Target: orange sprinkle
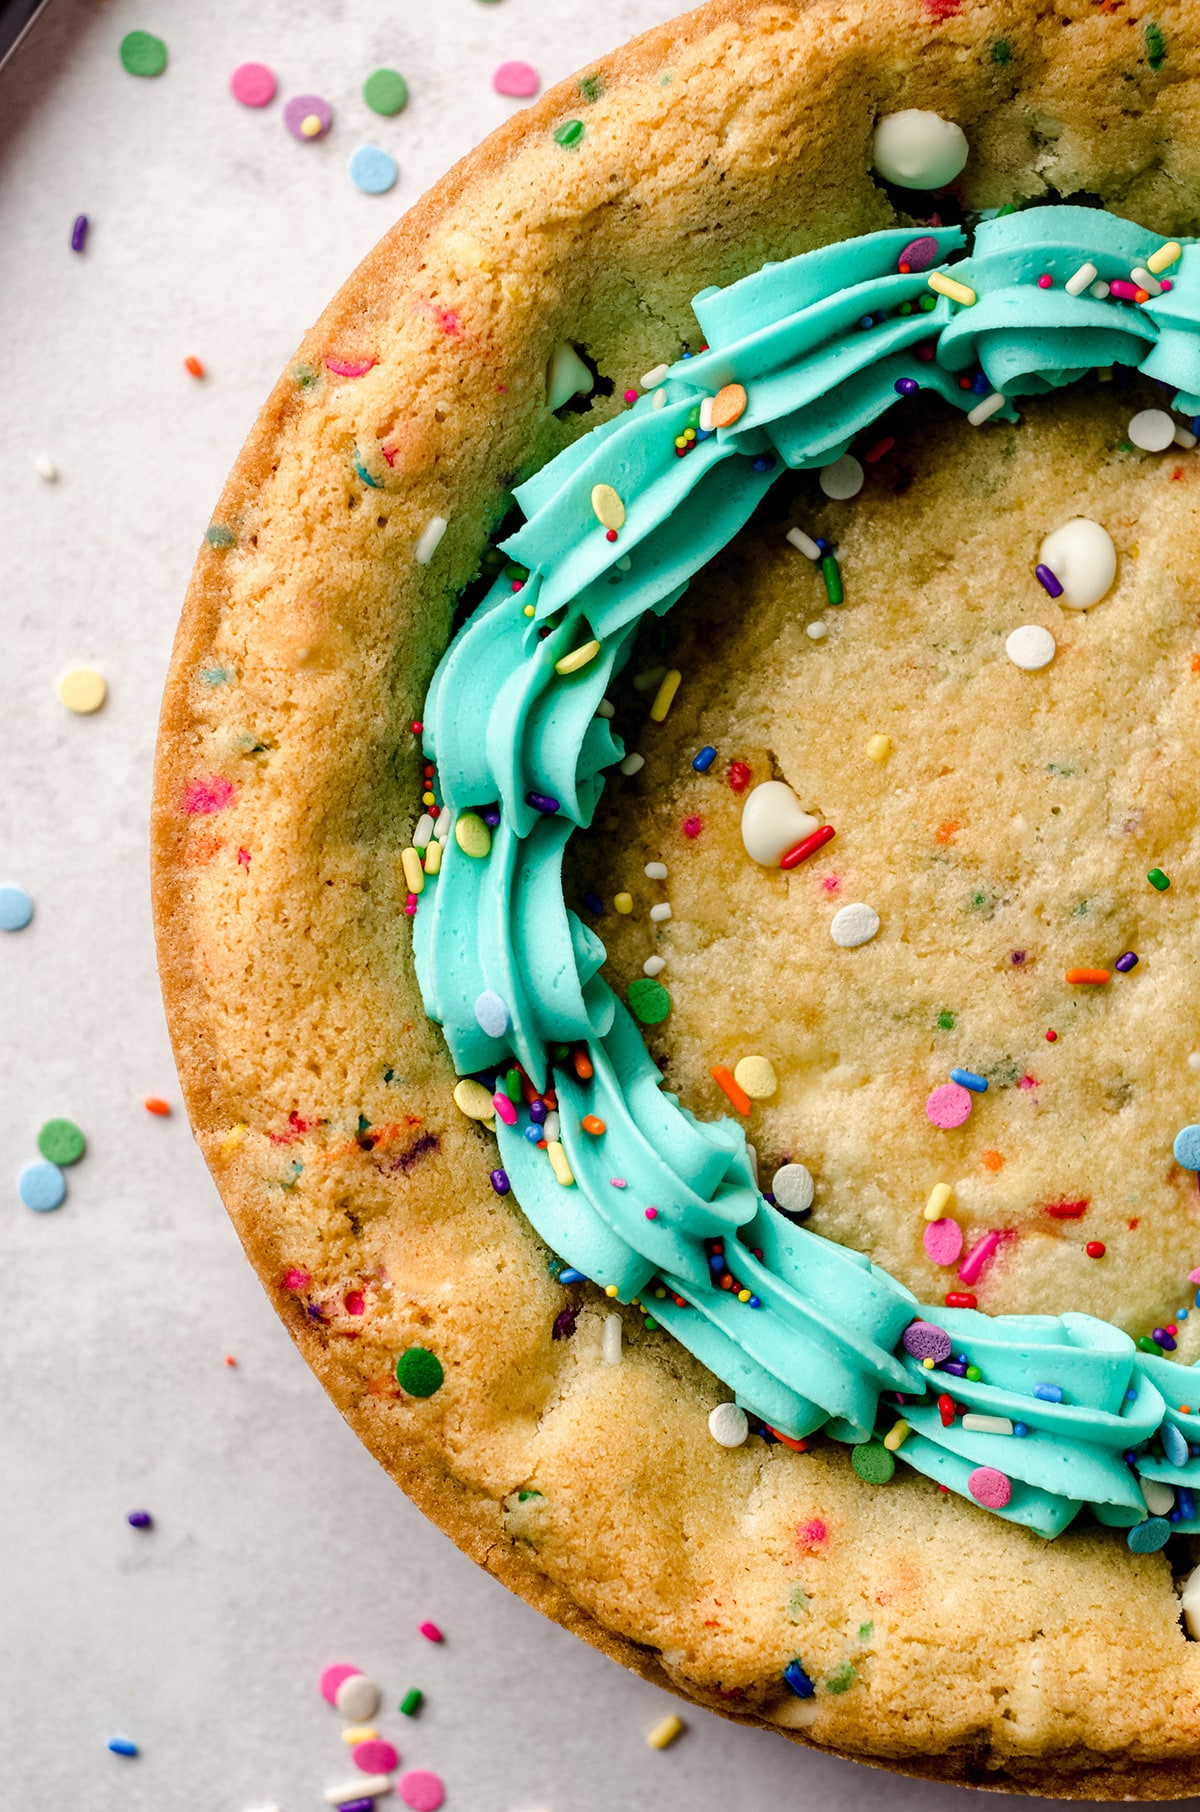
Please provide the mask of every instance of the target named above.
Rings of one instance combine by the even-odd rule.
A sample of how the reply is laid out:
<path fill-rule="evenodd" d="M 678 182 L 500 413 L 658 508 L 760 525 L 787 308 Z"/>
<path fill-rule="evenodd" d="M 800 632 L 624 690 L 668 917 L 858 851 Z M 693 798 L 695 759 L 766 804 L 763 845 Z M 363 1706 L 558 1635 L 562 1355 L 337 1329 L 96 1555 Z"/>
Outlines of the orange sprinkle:
<path fill-rule="evenodd" d="M 556 1093 L 553 1089 L 548 1088 L 543 1091 L 541 1098 L 548 1109 L 555 1109 L 558 1107 L 558 1101 Z"/>
<path fill-rule="evenodd" d="M 1194 673 L 1200 673 L 1200 653 L 1196 653 L 1191 656 L 1191 671 Z"/>
<path fill-rule="evenodd" d="M 722 1065 L 712 1066 L 711 1073 L 714 1080 L 725 1094 L 737 1112 L 746 1115 L 750 1113 L 752 1104 L 750 1098 L 736 1081 L 728 1069 Z"/>
<path fill-rule="evenodd" d="M 1189 1405 L 1180 1405 L 1178 1408 L 1178 1413 L 1189 1414 L 1191 1413 Z"/>
<path fill-rule="evenodd" d="M 606 1123 L 593 1113 L 584 1116 L 581 1123 L 584 1130 L 593 1135 L 600 1135 L 606 1131 Z"/>
<path fill-rule="evenodd" d="M 1006 1161 L 1003 1155 L 998 1151 L 989 1149 L 982 1152 L 980 1159 L 982 1165 L 991 1172 L 997 1172 L 1002 1169 Z"/>
<path fill-rule="evenodd" d="M 938 829 L 936 835 L 936 842 L 940 845 L 948 845 L 961 826 L 959 821 L 950 820 L 942 824 Z"/>
<path fill-rule="evenodd" d="M 594 1068 L 585 1050 L 578 1048 L 572 1054 L 573 1065 L 577 1076 L 582 1080 L 590 1080 L 594 1074 Z"/>
<path fill-rule="evenodd" d="M 170 1104 L 164 1099 L 152 1096 L 144 1099 L 143 1104 L 146 1111 L 159 1116 L 168 1116 L 171 1112 Z"/>
<path fill-rule="evenodd" d="M 1065 978 L 1068 984 L 1078 984 L 1099 985 L 1107 983 L 1110 979 L 1110 971 L 1104 969 L 1082 968 L 1074 968 L 1066 971 Z"/>
<path fill-rule="evenodd" d="M 190 354 L 183 362 L 185 370 L 194 377 L 199 379 L 205 377 L 205 369 L 200 360 Z"/>
<path fill-rule="evenodd" d="M 237 1361 L 235 1357 L 231 1355 L 225 1355 L 224 1362 L 227 1367 L 233 1368 L 237 1366 Z"/>

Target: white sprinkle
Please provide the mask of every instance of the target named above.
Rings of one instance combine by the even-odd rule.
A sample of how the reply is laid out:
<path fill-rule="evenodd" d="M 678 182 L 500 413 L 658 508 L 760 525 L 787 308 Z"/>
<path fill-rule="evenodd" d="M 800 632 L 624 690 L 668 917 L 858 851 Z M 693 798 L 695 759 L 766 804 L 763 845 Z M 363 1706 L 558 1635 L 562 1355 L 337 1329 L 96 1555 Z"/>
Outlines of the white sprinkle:
<path fill-rule="evenodd" d="M 714 1441 L 723 1447 L 732 1449 L 743 1445 L 748 1437 L 749 1429 L 748 1419 L 744 1410 L 734 1402 L 724 1402 L 714 1407 L 708 1418 L 709 1432 Z"/>
<path fill-rule="evenodd" d="M 657 687 L 667 672 L 665 665 L 658 665 L 638 673 L 633 680 L 634 689 L 640 692 L 645 692 Z"/>
<path fill-rule="evenodd" d="M 359 1775 L 355 1780 L 324 1790 L 324 1798 L 327 1804 L 334 1806 L 352 1803 L 355 1799 L 378 1797 L 389 1793 L 392 1788 L 392 1776 L 384 1774 L 378 1775 Z"/>
<path fill-rule="evenodd" d="M 656 409 L 660 409 L 665 406 L 667 399 L 666 392 L 660 389 L 655 392 L 652 406 Z"/>
<path fill-rule="evenodd" d="M 1049 664 L 1054 657 L 1057 645 L 1053 634 L 1042 625 L 1028 624 L 1011 631 L 1005 642 L 1006 653 L 1015 666 L 1024 671 L 1032 672 L 1040 670 Z"/>
<path fill-rule="evenodd" d="M 424 566 L 430 564 L 440 544 L 448 526 L 447 520 L 435 515 L 430 520 L 416 544 L 415 553 L 416 564 Z"/>
<path fill-rule="evenodd" d="M 1107 299 L 1110 293 L 1110 285 L 1102 279 L 1093 283 L 1090 287 L 1089 294 L 1094 298 L 1100 300 Z"/>
<path fill-rule="evenodd" d="M 645 960 L 642 967 L 645 975 L 653 977 L 658 975 L 666 966 L 665 959 L 658 955 L 652 955 Z"/>
<path fill-rule="evenodd" d="M 426 811 L 420 816 L 413 834 L 412 840 L 413 846 L 419 849 L 427 846 L 433 836 L 434 826 L 433 817 Z"/>
<path fill-rule="evenodd" d="M 623 1324 L 621 1315 L 615 1311 L 607 1314 L 604 1321 L 602 1333 L 602 1355 L 605 1364 L 615 1366 L 622 1362 L 622 1344 Z"/>
<path fill-rule="evenodd" d="M 819 820 L 803 811 L 794 790 L 784 782 L 772 780 L 755 785 L 746 795 L 741 814 L 741 833 L 744 848 L 752 860 L 763 866 L 778 867 L 784 854 L 819 827 Z"/>
<path fill-rule="evenodd" d="M 828 633 L 828 628 L 824 620 L 818 619 L 806 626 L 806 633 L 811 640 L 818 641 L 824 639 Z"/>
<path fill-rule="evenodd" d="M 698 424 L 700 431 L 707 433 L 712 431 L 713 426 L 712 419 L 714 399 L 707 396 L 700 404 Z"/>
<path fill-rule="evenodd" d="M 787 531 L 786 539 L 789 543 L 811 561 L 819 561 L 821 557 L 821 551 L 816 542 L 798 527 L 793 527 Z"/>
<path fill-rule="evenodd" d="M 859 461 L 850 454 L 845 454 L 830 464 L 819 469 L 818 476 L 819 485 L 825 496 L 833 500 L 847 500 L 855 496 L 862 488 L 864 480 L 864 470 Z"/>
<path fill-rule="evenodd" d="M 1067 293 L 1074 297 L 1082 294 L 1098 277 L 1098 269 L 1091 261 L 1085 261 L 1066 282 L 1064 287 Z"/>
<path fill-rule="evenodd" d="M 1063 587 L 1063 594 L 1055 601 L 1068 609 L 1087 610 L 1100 601 L 1110 589 L 1116 576 L 1117 556 L 1111 537 L 1103 526 L 1088 518 L 1076 516 L 1042 539 L 1037 558 L 1053 572 Z M 1171 429 L 1170 418 L 1164 417 Z"/>
<path fill-rule="evenodd" d="M 1135 414 L 1128 424 L 1128 437 L 1135 447 L 1149 452 L 1161 452 L 1173 443 L 1175 424 L 1170 414 L 1158 409 L 1146 409 Z"/>
<path fill-rule="evenodd" d="M 645 759 L 640 753 L 634 752 L 625 757 L 619 765 L 621 773 L 627 776 L 632 776 L 639 772 L 645 764 Z"/>
<path fill-rule="evenodd" d="M 1001 410 L 1004 406 L 1007 399 L 999 392 L 994 392 L 982 400 L 968 412 L 967 420 L 971 426 L 979 426 Z"/>
<path fill-rule="evenodd" d="M 1180 425 L 1176 427 L 1173 438 L 1174 444 L 1186 450 L 1194 448 L 1197 444 L 1197 436 L 1191 430 Z"/>
<path fill-rule="evenodd" d="M 645 864 L 644 871 L 646 877 L 652 880 L 661 881 L 667 879 L 668 871 L 666 864 L 656 861 Z"/>
<path fill-rule="evenodd" d="M 1013 1422 L 1008 1418 L 983 1414 L 965 1413 L 961 1420 L 961 1426 L 965 1432 L 978 1432 L 1009 1436 L 1013 1435 Z"/>
<path fill-rule="evenodd" d="M 354 1674 L 346 1678 L 338 1688 L 335 1697 L 336 1710 L 351 1723 L 361 1723 L 371 1718 L 379 1707 L 381 1695 L 378 1686 L 364 1674 Z M 339 1803 L 335 1798 L 330 1803 Z"/>
<path fill-rule="evenodd" d="M 604 697 L 600 702 L 596 710 L 596 716 L 606 719 L 612 719 L 615 715 L 615 707 L 611 701 Z"/>
<path fill-rule="evenodd" d="M 1144 1478 L 1140 1482 L 1143 1495 L 1148 1509 L 1152 1515 L 1163 1516 L 1168 1515 L 1175 1503 L 1175 1491 L 1170 1485 L 1160 1481 Z"/>
<path fill-rule="evenodd" d="M 661 901 L 650 908 L 649 915 L 650 919 L 655 922 L 665 922 L 671 918 L 672 914 L 670 904 Z"/>
<path fill-rule="evenodd" d="M 1153 297 L 1162 293 L 1162 284 L 1144 267 L 1134 267 L 1130 273 L 1130 280 Z"/>
<path fill-rule="evenodd" d="M 551 1110 L 547 1114 L 543 1127 L 543 1135 L 548 1142 L 559 1140 L 561 1127 L 560 1116 L 557 1110 Z"/>
<path fill-rule="evenodd" d="M 1183 1585 L 1180 1596 L 1181 1606 L 1188 1631 L 1194 1637 L 1200 1636 L 1200 1566 L 1191 1572 Z"/>
<path fill-rule="evenodd" d="M 660 363 L 645 373 L 640 380 L 643 390 L 652 390 L 662 384 L 669 374 L 670 366 L 665 363 Z"/>
<path fill-rule="evenodd" d="M 873 939 L 880 929 L 880 917 L 872 907 L 864 903 L 852 903 L 843 907 L 835 914 L 830 926 L 830 934 L 835 944 L 842 948 L 855 948 Z"/>
<path fill-rule="evenodd" d="M 34 462 L 34 469 L 37 475 L 45 481 L 50 482 L 56 481 L 59 475 L 58 468 L 50 458 L 44 454 L 38 456 Z"/>
<path fill-rule="evenodd" d="M 803 1164 L 790 1162 L 779 1168 L 775 1173 L 770 1189 L 779 1207 L 788 1213 L 799 1214 L 807 1212 L 812 1207 L 815 1191 L 812 1175 Z"/>
<path fill-rule="evenodd" d="M 1193 1071 L 1200 1071 L 1200 1050 L 1189 1053 L 1186 1061 L 1189 1068 Z"/>

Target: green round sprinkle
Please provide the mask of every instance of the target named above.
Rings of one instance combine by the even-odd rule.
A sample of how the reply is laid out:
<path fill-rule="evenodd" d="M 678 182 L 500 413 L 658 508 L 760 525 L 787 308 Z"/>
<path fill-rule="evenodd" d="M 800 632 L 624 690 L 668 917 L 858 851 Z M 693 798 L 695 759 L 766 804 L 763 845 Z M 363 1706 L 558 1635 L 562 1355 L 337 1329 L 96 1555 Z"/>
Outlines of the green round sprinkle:
<path fill-rule="evenodd" d="M 630 1010 L 642 1025 L 658 1024 L 666 1018 L 671 1008 L 670 996 L 666 988 L 654 978 L 642 977 L 631 981 L 627 991 L 627 999 Z"/>
<path fill-rule="evenodd" d="M 603 78 L 598 75 L 588 75 L 581 78 L 578 85 L 581 98 L 588 104 L 594 104 L 605 92 L 605 84 Z"/>
<path fill-rule="evenodd" d="M 851 1452 L 852 1466 L 859 1477 L 869 1484 L 882 1485 L 889 1483 L 895 1473 L 895 1461 L 893 1455 L 880 1441 L 870 1441 L 853 1445 Z"/>
<path fill-rule="evenodd" d="M 978 1367 L 970 1365 L 967 1368 L 965 1375 L 968 1380 L 973 1382 L 981 1380 L 982 1374 Z"/>
<path fill-rule="evenodd" d="M 44 1159 L 60 1166 L 68 1166 L 77 1162 L 84 1154 L 86 1143 L 83 1133 L 72 1121 L 64 1118 L 55 1118 L 46 1122 L 40 1130 L 37 1139 L 38 1150 Z"/>
<path fill-rule="evenodd" d="M 210 526 L 206 533 L 205 539 L 208 544 L 216 548 L 224 548 L 233 545 L 235 537 L 230 529 L 222 525 L 216 524 Z"/>
<path fill-rule="evenodd" d="M 400 112 L 406 105 L 409 97 L 407 83 L 399 72 L 386 68 L 379 68 L 372 72 L 365 81 L 362 92 L 367 106 L 379 115 L 390 117 Z"/>
<path fill-rule="evenodd" d="M 318 378 L 318 373 L 311 365 L 302 362 L 294 368 L 293 376 L 298 387 L 305 389 L 314 385 Z"/>
<path fill-rule="evenodd" d="M 1147 875 L 1147 881 L 1158 891 L 1166 891 L 1170 886 L 1170 879 L 1160 868 L 1152 868 Z"/>
<path fill-rule="evenodd" d="M 585 128 L 583 122 L 577 119 L 573 119 L 565 122 L 556 129 L 553 135 L 555 141 L 560 147 L 568 149 L 576 149 L 584 136 Z"/>
<path fill-rule="evenodd" d="M 398 1383 L 409 1395 L 420 1398 L 431 1397 L 444 1383 L 444 1370 L 436 1355 L 424 1347 L 414 1346 L 405 1351 L 397 1360 L 395 1370 Z"/>
<path fill-rule="evenodd" d="M 167 64 L 167 53 L 165 44 L 159 37 L 144 31 L 136 30 L 128 33 L 122 40 L 120 46 L 120 58 L 123 66 L 129 74 L 144 77 L 153 77 L 162 73 Z"/>
<path fill-rule="evenodd" d="M 656 1331 L 658 1324 L 653 1316 L 647 1315 L 644 1319 L 644 1328 L 648 1331 Z"/>
<path fill-rule="evenodd" d="M 403 1715 L 412 1716 L 419 1710 L 423 1700 L 423 1694 L 420 1689 L 412 1688 L 407 1691 L 399 1705 L 399 1710 Z"/>
<path fill-rule="evenodd" d="M 1011 60 L 1012 50 L 1009 41 L 1005 39 L 999 39 L 994 42 L 991 51 L 992 62 L 1001 65 L 1006 64 Z"/>
<path fill-rule="evenodd" d="M 946 1030 L 951 1030 L 955 1028 L 956 1020 L 954 1013 L 948 1010 L 942 1010 L 938 1015 L 936 1023 L 939 1029 Z"/>

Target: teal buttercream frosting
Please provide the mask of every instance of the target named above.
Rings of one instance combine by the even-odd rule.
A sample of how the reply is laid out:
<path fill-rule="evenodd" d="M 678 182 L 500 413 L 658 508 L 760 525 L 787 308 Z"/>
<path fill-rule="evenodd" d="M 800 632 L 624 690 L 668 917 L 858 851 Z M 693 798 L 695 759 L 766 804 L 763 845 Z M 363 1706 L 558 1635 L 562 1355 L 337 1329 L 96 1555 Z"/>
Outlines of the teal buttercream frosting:
<path fill-rule="evenodd" d="M 909 1291 L 864 1257 L 799 1228 L 763 1198 L 742 1126 L 728 1118 L 702 1123 L 665 1088 L 632 1016 L 601 975 L 606 949 L 563 900 L 562 855 L 573 828 L 587 826 L 623 745 L 599 707 L 644 618 L 670 610 L 695 574 L 739 531 L 781 471 L 830 464 L 914 389 L 933 389 L 962 411 L 999 392 L 1002 419 L 1018 419 L 1010 398 L 1054 389 L 1098 366 L 1126 363 L 1173 387 L 1177 408 L 1200 409 L 1200 248 L 1186 244 L 1165 288 L 1141 305 L 1064 289 L 1085 261 L 1103 282 L 1125 282 L 1165 241 L 1101 210 L 1053 205 L 988 219 L 974 231 L 893 229 L 812 251 L 695 298 L 705 349 L 676 363 L 660 386 L 562 452 L 515 492 L 526 521 L 502 546 L 529 574 L 519 591 L 500 579 L 454 638 L 434 677 L 424 711 L 426 755 L 438 765 L 440 869 L 428 876 L 413 926 L 417 974 L 428 1015 L 442 1026 L 457 1072 L 494 1082 L 515 1059 L 536 1091 L 557 1092 L 558 1171 L 525 1106 L 496 1125 L 502 1164 L 525 1215 L 563 1262 L 624 1301 L 637 1298 L 770 1429 L 796 1440 L 818 1431 L 858 1442 L 901 1414 L 910 1427 L 898 1457 L 964 1497 L 979 1466 L 1004 1472 L 1012 1488 L 1000 1515 L 1052 1538 L 1087 1504 L 1101 1521 L 1126 1528 L 1148 1515 L 1138 1478 L 1171 1482 L 1185 1511 L 1200 1467 L 1162 1427 L 1200 1444 L 1200 1415 L 1177 1409 L 1172 1364 L 1142 1355 L 1122 1331 L 1085 1315 L 1025 1317 L 919 1307 Z M 905 1327 L 919 1317 L 943 1327 L 953 1344 L 948 1364 L 930 1371 L 900 1347 Z M 466 855 L 452 832 L 461 813 L 491 808 L 499 816 L 486 857 Z M 731 427 L 701 428 L 701 404 L 733 383 L 744 387 L 747 407 Z M 626 517 L 611 541 L 592 506 L 593 486 L 615 489 Z M 486 992 L 501 997 L 510 1023 L 501 1037 L 479 1024 L 474 1003 Z M 969 306 L 931 289 L 925 258 L 976 293 Z M 1003 1417 L 1026 1432 L 1012 1435 L 965 1430 L 962 1413 Z M 599 649 L 574 671 L 558 673 L 555 663 L 593 641 Z M 901 271 L 901 254 L 920 237 L 922 269 Z M 587 1053 L 581 1076 L 563 1049 Z M 583 1129 L 585 1115 L 604 1122 L 602 1135 Z M 938 1396 L 957 1406 L 945 1426 Z"/>

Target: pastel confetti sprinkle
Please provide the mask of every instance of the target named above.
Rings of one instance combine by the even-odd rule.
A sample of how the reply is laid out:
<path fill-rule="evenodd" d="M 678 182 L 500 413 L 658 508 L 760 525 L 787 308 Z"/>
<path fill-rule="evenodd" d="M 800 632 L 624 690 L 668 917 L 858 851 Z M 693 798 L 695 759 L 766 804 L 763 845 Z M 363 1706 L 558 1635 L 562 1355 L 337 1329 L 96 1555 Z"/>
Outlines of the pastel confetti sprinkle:
<path fill-rule="evenodd" d="M 246 62 L 234 69 L 229 82 L 230 92 L 239 103 L 250 108 L 262 108 L 270 103 L 276 92 L 276 78 L 268 66 L 255 62 Z"/>
<path fill-rule="evenodd" d="M 942 1085 L 932 1091 L 927 1099 L 925 1107 L 926 1116 L 933 1125 L 943 1130 L 951 1130 L 964 1124 L 971 1115 L 973 1100 L 971 1092 L 959 1084 L 951 1082 Z"/>
<path fill-rule="evenodd" d="M 104 704 L 107 694 L 106 682 L 98 672 L 89 668 L 78 668 L 70 671 L 61 678 L 58 687 L 58 695 L 61 703 L 74 714 L 89 715 L 97 711 Z"/>
<path fill-rule="evenodd" d="M 300 142 L 312 142 L 326 135 L 332 125 L 332 112 L 328 104 L 321 97 L 302 94 L 291 99 L 285 104 L 283 115 L 284 124 L 288 132 Z"/>
<path fill-rule="evenodd" d="M 372 1717 L 380 1705 L 381 1695 L 378 1686 L 366 1676 L 356 1670 L 344 1678 L 337 1687 L 334 1699 L 335 1707 L 342 1716 L 356 1723 Z"/>
<path fill-rule="evenodd" d="M 923 1236 L 924 1249 L 931 1261 L 938 1266 L 954 1265 L 960 1255 L 964 1241 L 962 1229 L 955 1219 L 947 1217 L 925 1224 Z"/>
<path fill-rule="evenodd" d="M 678 1715 L 671 1713 L 655 1724 L 647 1734 L 646 1740 L 648 1745 L 657 1750 L 664 1749 L 674 1742 L 685 1729 L 683 1721 Z"/>
<path fill-rule="evenodd" d="M 917 1319 L 909 1325 L 902 1337 L 902 1344 L 906 1352 L 919 1360 L 932 1359 L 936 1365 L 949 1357 L 953 1348 L 950 1335 L 935 1324 Z"/>
<path fill-rule="evenodd" d="M 325 1668 L 321 1673 L 318 1684 L 322 1695 L 330 1705 L 336 1706 L 338 1692 L 344 1681 L 355 1675 L 361 1674 L 361 1670 L 349 1664 L 334 1664 Z"/>
<path fill-rule="evenodd" d="M 443 1783 L 438 1775 L 428 1770 L 419 1769 L 410 1771 L 401 1776 L 396 1785 L 396 1791 L 412 1812 L 438 1812 L 445 1798 Z"/>
<path fill-rule="evenodd" d="M 17 1175 L 17 1191 L 19 1198 L 26 1207 L 37 1213 L 50 1212 L 60 1207 L 67 1196 L 66 1181 L 61 1170 L 56 1164 L 41 1159 L 26 1164 Z"/>
<path fill-rule="evenodd" d="M 382 67 L 373 71 L 365 80 L 362 91 L 363 99 L 368 107 L 377 114 L 386 117 L 391 117 L 399 113 L 406 106 L 409 96 L 408 87 L 404 77 L 393 69 Z"/>
<path fill-rule="evenodd" d="M 492 85 L 495 92 L 504 97 L 526 99 L 537 94 L 540 84 L 538 73 L 529 63 L 518 60 L 509 60 L 500 65 L 493 74 Z"/>
<path fill-rule="evenodd" d="M 395 185 L 399 174 L 398 165 L 390 153 L 375 144 L 367 143 L 357 148 L 349 159 L 347 170 L 351 183 L 363 193 L 374 195 L 386 193 Z"/>
<path fill-rule="evenodd" d="M 1009 1502 L 1012 1494 L 1012 1483 L 1008 1476 L 995 1468 L 983 1466 L 973 1469 L 968 1478 L 968 1489 L 972 1497 L 984 1507 L 995 1510 L 1003 1509 Z"/>
<path fill-rule="evenodd" d="M 13 932 L 26 928 L 32 918 L 34 908 L 31 896 L 22 888 L 14 884 L 0 884 L 0 931 Z"/>
<path fill-rule="evenodd" d="M 55 1118 L 44 1123 L 38 1134 L 37 1143 L 40 1155 L 51 1164 L 59 1166 L 70 1166 L 81 1159 L 86 1149 L 85 1136 L 76 1124 L 66 1118 Z"/>
<path fill-rule="evenodd" d="M 356 1767 L 368 1774 L 384 1774 L 396 1769 L 400 1758 L 397 1750 L 386 1740 L 376 1738 L 357 1742 L 350 1753 Z"/>

